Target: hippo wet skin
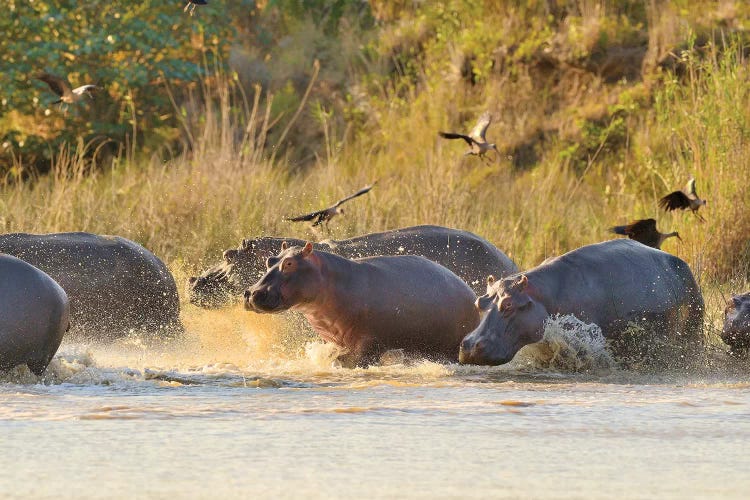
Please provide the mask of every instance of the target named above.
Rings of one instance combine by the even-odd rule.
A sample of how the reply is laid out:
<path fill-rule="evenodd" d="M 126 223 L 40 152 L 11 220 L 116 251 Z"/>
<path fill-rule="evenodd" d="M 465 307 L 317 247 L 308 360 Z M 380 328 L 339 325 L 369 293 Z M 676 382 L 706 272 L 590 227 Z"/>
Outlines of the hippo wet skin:
<path fill-rule="evenodd" d="M 347 356 L 362 364 L 373 362 L 388 349 L 403 349 L 405 354 L 456 361 L 460 340 L 479 323 L 479 315 L 473 303 L 475 296 L 471 289 L 451 271 L 425 258 L 416 256 L 396 256 L 374 257 L 352 260 L 329 253 L 315 250 L 310 242 L 303 247 L 282 245 L 281 253 L 268 259 L 267 272 L 259 281 L 245 292 L 245 307 L 251 311 L 273 313 L 291 309 L 302 312 L 321 337 L 345 349 Z"/>
<path fill-rule="evenodd" d="M 56 352 L 70 323 L 69 318 L 69 303 L 65 292 L 50 276 L 33 266 L 12 256 L 0 254 L 0 370 L 6 370 L 25 363 L 34 374 L 41 375 Z"/>
<path fill-rule="evenodd" d="M 750 348 L 750 292 L 744 294 L 733 296 L 727 304 L 725 311 L 725 317 L 724 324 L 721 336 L 722 340 L 734 350 L 742 350 Z"/>
<path fill-rule="evenodd" d="M 598 325 L 606 338 L 613 339 L 632 323 L 640 324 L 651 331 L 674 338 L 697 342 L 702 339 L 703 298 L 688 265 L 679 258 L 630 240 L 615 240 L 582 247 L 552 259 L 529 271 L 495 281 L 492 277 L 488 278 L 488 293 L 477 300 L 477 307 L 484 312 L 480 325 L 462 341 L 459 357 L 460 362 L 468 364 L 495 365 L 509 362 L 522 347 L 542 340 L 545 320 L 552 314 L 573 314 L 580 320 Z"/>
<path fill-rule="evenodd" d="M 181 332 L 179 300 L 175 281 L 163 262 L 142 246 L 121 237 L 76 232 L 39 235 L 17 233 L 0 235 L 0 251 L 20 258 L 43 270 L 62 286 L 70 299 L 72 330 L 71 336 L 100 341 L 113 340 L 134 331 L 171 335 Z"/>
<path fill-rule="evenodd" d="M 337 241 L 329 240 L 314 244 L 315 249 L 329 252 L 348 258 L 359 258 L 383 255 L 417 255 L 425 257 L 446 267 L 470 285 L 476 293 L 483 293 L 484 280 L 488 274 L 503 277 L 517 272 L 518 268 L 504 253 L 485 240 L 469 232 L 442 227 L 425 225 L 369 234 L 350 239 Z M 266 259 L 276 254 L 282 242 L 287 241 L 291 245 L 304 245 L 304 241 L 288 238 L 274 238 L 244 239 L 238 249 L 231 249 L 224 252 L 222 262 L 198 276 L 190 279 L 189 296 L 191 303 L 203 307 L 220 307 L 230 304 L 235 297 L 240 297 L 243 291 L 257 281 L 266 271 Z"/>

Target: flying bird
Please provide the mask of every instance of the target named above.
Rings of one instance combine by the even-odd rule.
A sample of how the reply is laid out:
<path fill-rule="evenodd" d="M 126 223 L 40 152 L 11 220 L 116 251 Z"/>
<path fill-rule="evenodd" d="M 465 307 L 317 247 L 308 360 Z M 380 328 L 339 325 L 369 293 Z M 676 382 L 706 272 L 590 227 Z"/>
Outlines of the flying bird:
<path fill-rule="evenodd" d="M 192 16 L 194 12 L 197 5 L 207 5 L 207 0 L 188 0 L 188 2 L 183 10 L 185 13 L 189 8 L 190 14 Z"/>
<path fill-rule="evenodd" d="M 468 144 L 470 148 L 464 155 L 475 155 L 481 158 L 490 150 L 494 150 L 499 158 L 499 153 L 494 143 L 488 143 L 486 139 L 486 132 L 492 120 L 492 118 L 489 112 L 485 112 L 479 119 L 469 135 L 451 132 L 438 132 L 441 137 L 447 139 L 462 139 Z"/>
<path fill-rule="evenodd" d="M 637 220 L 625 225 L 611 227 L 610 232 L 617 234 L 627 236 L 631 239 L 639 242 L 643 244 L 654 248 L 659 249 L 665 240 L 671 237 L 676 237 L 681 240 L 679 233 L 675 231 L 670 233 L 662 233 L 657 230 L 655 219 L 650 218 L 648 219 Z"/>
<path fill-rule="evenodd" d="M 92 98 L 91 93 L 99 88 L 95 85 L 89 84 L 72 89 L 70 85 L 66 79 L 47 73 L 43 73 L 35 77 L 46 83 L 52 91 L 61 98 L 51 104 L 64 103 L 69 104 L 74 103 L 82 99 L 85 94 Z"/>
<path fill-rule="evenodd" d="M 682 190 L 675 191 L 661 198 L 658 203 L 660 207 L 667 211 L 690 209 L 692 213 L 698 217 L 702 221 L 706 221 L 698 212 L 699 208 L 708 202 L 699 198 L 696 191 L 694 178 L 690 178 L 685 188 Z"/>
<path fill-rule="evenodd" d="M 315 227 L 325 222 L 327 224 L 334 216 L 345 213 L 344 212 L 343 208 L 338 208 L 344 203 L 352 199 L 368 193 L 378 181 L 376 181 L 371 184 L 361 189 L 355 193 L 340 200 L 330 207 L 317 211 L 294 217 L 290 217 L 283 219 L 291 222 L 314 221 L 311 226 Z"/>

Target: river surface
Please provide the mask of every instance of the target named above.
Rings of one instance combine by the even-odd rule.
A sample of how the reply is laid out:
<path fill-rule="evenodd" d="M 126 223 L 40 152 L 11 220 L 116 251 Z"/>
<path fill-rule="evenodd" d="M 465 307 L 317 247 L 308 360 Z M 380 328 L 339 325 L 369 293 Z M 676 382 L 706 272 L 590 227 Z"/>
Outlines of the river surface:
<path fill-rule="evenodd" d="M 750 498 L 750 375 L 749 360 L 723 359 L 724 353 L 712 353 L 693 368 L 625 369 L 613 362 L 595 330 L 569 319 L 549 326 L 546 345 L 523 350 L 512 364 L 500 367 L 471 367 L 405 359 L 395 353 L 380 366 L 360 370 L 339 367 L 331 347 L 314 342 L 292 347 L 279 340 L 280 320 L 252 320 L 236 311 L 232 314 L 197 314 L 187 322 L 191 333 L 180 343 L 147 346 L 134 338 L 105 347 L 66 342 L 41 379 L 20 368 L 0 377 L 0 498 L 669 498 Z"/>

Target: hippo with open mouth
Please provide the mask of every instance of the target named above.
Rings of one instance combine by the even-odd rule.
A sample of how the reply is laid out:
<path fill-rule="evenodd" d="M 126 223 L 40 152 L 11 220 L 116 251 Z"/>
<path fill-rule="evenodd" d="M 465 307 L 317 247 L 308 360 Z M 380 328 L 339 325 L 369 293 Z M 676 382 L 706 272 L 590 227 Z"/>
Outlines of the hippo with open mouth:
<path fill-rule="evenodd" d="M 476 293 L 483 293 L 484 279 L 489 273 L 501 277 L 517 272 L 518 268 L 508 256 L 487 241 L 469 232 L 437 226 L 425 225 L 369 234 L 350 239 L 337 241 L 329 240 L 314 244 L 315 249 L 333 253 L 348 258 L 359 258 L 382 255 L 417 255 L 425 257 L 446 267 L 470 285 Z M 189 298 L 191 303 L 201 307 L 216 308 L 228 305 L 266 272 L 266 259 L 275 255 L 282 242 L 286 241 L 291 245 L 303 246 L 306 242 L 290 238 L 265 238 L 245 239 L 238 248 L 225 251 L 222 262 L 200 275 L 189 279 Z"/>
<path fill-rule="evenodd" d="M 47 274 L 26 262 L 9 255 L 0 254 L 0 370 L 6 370 L 25 363 L 34 374 L 41 375 L 56 352 L 70 324 L 68 299 L 63 289 Z"/>
<path fill-rule="evenodd" d="M 268 259 L 266 274 L 244 293 L 247 310 L 264 313 L 274 313 L 292 309 L 302 312 L 319 335 L 325 340 L 345 349 L 347 356 L 364 365 L 375 362 L 385 351 L 402 348 L 405 354 L 456 361 L 460 340 L 479 323 L 479 315 L 474 305 L 475 294 L 460 278 L 447 269 L 423 257 L 415 256 L 383 256 L 351 260 L 331 253 L 315 250 L 309 241 L 304 247 L 282 244 L 280 253 Z"/>
<path fill-rule="evenodd" d="M 734 296 L 729 300 L 725 309 L 725 320 L 721 336 L 722 340 L 734 350 L 742 350 L 750 348 L 750 292 L 743 294 Z"/>
<path fill-rule="evenodd" d="M 487 294 L 477 299 L 477 307 L 484 313 L 480 325 L 462 341 L 459 356 L 460 362 L 465 364 L 496 365 L 509 362 L 522 347 L 542 340 L 546 318 L 556 314 L 572 314 L 582 321 L 598 324 L 605 338 L 615 338 L 631 324 L 640 324 L 667 336 L 698 342 L 701 338 L 704 303 L 701 293 L 687 264 L 677 257 L 630 240 L 614 240 L 582 247 L 547 261 L 534 269 L 499 280 L 488 277 Z"/>

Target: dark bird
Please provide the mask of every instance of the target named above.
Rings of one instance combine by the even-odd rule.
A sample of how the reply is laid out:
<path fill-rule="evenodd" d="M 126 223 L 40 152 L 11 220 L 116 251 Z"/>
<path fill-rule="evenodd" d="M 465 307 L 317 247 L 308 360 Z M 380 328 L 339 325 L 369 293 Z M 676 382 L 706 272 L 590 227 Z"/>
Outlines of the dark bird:
<path fill-rule="evenodd" d="M 479 119 L 469 135 L 450 132 L 438 132 L 441 137 L 447 139 L 462 139 L 468 144 L 470 148 L 465 154 L 465 156 L 471 155 L 475 155 L 481 158 L 490 150 L 494 150 L 499 158 L 499 153 L 494 143 L 488 143 L 486 139 L 486 132 L 492 120 L 492 118 L 489 112 L 485 112 Z"/>
<path fill-rule="evenodd" d="M 708 202 L 699 198 L 696 191 L 694 178 L 690 178 L 685 188 L 682 190 L 675 191 L 661 198 L 657 204 L 666 211 L 690 209 L 692 213 L 698 217 L 702 221 L 706 221 L 698 212 L 699 208 Z"/>
<path fill-rule="evenodd" d="M 327 208 L 307 214 L 294 217 L 286 218 L 284 220 L 295 222 L 308 221 L 314 221 L 312 226 L 318 226 L 324 222 L 328 223 L 334 216 L 345 213 L 344 212 L 343 208 L 338 208 L 344 203 L 352 199 L 367 193 L 372 189 L 377 182 L 376 181 L 353 194 L 338 201 L 333 205 Z"/>
<path fill-rule="evenodd" d="M 185 13 L 189 8 L 190 14 L 192 16 L 197 5 L 207 5 L 207 0 L 188 0 L 188 2 L 183 10 Z"/>
<path fill-rule="evenodd" d="M 676 237 L 681 240 L 679 233 L 675 231 L 670 233 L 661 233 L 656 228 L 656 223 L 655 219 L 650 218 L 648 219 L 637 220 L 625 225 L 611 227 L 610 232 L 617 234 L 627 236 L 631 239 L 651 247 L 659 249 L 665 240 L 671 237 Z"/>
<path fill-rule="evenodd" d="M 88 95 L 93 98 L 90 93 L 98 89 L 97 85 L 89 84 L 72 89 L 66 79 L 47 73 L 43 73 L 36 77 L 36 78 L 46 83 L 52 91 L 61 98 L 51 104 L 64 103 L 69 104 L 74 103 L 82 99 L 84 95 Z"/>

